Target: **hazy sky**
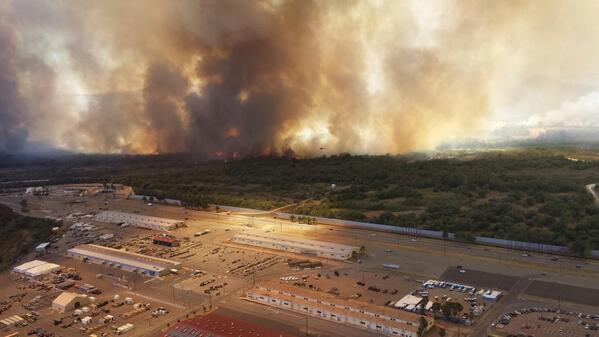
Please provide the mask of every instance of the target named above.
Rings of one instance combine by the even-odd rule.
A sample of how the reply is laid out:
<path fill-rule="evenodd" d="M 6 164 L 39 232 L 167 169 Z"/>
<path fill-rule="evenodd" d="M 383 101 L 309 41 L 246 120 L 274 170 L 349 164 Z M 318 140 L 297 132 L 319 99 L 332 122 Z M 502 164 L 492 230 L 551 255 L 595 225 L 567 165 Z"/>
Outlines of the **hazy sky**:
<path fill-rule="evenodd" d="M 433 148 L 441 143 L 468 138 L 491 140 L 536 137 L 563 130 L 588 140 L 599 140 L 599 29 L 599 1 L 420 0 L 224 1 L 106 0 L 98 1 L 0 0 L 0 151 L 17 152 L 35 141 L 75 151 L 119 153 L 147 153 L 184 151 L 248 155 L 292 151 L 304 155 L 346 151 L 356 153 L 396 153 Z"/>

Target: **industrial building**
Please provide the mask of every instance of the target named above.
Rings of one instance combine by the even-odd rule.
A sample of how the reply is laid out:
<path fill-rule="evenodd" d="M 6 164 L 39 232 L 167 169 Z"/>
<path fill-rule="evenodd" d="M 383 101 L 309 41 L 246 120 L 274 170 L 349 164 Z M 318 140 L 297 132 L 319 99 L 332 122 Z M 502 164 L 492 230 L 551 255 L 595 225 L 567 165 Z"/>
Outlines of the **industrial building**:
<path fill-rule="evenodd" d="M 305 255 L 315 256 L 340 260 L 346 260 L 351 258 L 355 254 L 359 254 L 360 248 L 358 247 L 303 238 L 272 233 L 241 233 L 232 238 L 233 242 L 289 252 Z"/>
<path fill-rule="evenodd" d="M 46 253 L 47 250 L 50 244 L 49 242 L 45 242 L 40 244 L 35 248 L 36 253 L 40 253 L 41 254 Z"/>
<path fill-rule="evenodd" d="M 195 337 L 204 336 L 219 337 L 242 336 L 271 337 L 293 337 L 293 336 L 262 326 L 239 320 L 218 314 L 214 313 L 183 321 L 170 328 L 162 337 Z"/>
<path fill-rule="evenodd" d="M 434 324 L 431 318 L 382 306 L 375 305 L 350 299 L 339 299 L 332 295 L 285 284 L 274 284 L 253 288 L 247 292 L 246 298 L 251 301 L 289 310 L 342 324 L 347 324 L 390 336 L 411 337 L 417 337 L 421 318 L 426 320 L 426 331 Z"/>
<path fill-rule="evenodd" d="M 61 268 L 60 265 L 39 260 L 34 260 L 29 262 L 22 264 L 13 268 L 13 272 L 19 273 L 24 275 L 28 277 L 35 277 L 51 273 L 52 272 Z"/>
<path fill-rule="evenodd" d="M 423 299 L 422 297 L 417 296 L 410 294 L 408 294 L 393 304 L 395 308 L 411 311 L 420 310 Z M 433 305 L 433 301 L 427 301 L 424 307 L 425 310 L 430 310 Z"/>
<path fill-rule="evenodd" d="M 103 222 L 127 225 L 154 230 L 169 231 L 177 228 L 184 224 L 184 220 L 179 220 L 157 217 L 137 214 L 113 211 L 103 211 L 95 216 L 95 220 Z"/>
<path fill-rule="evenodd" d="M 154 236 L 152 240 L 153 244 L 154 244 L 171 247 L 179 246 L 180 244 L 179 240 L 172 236 L 164 234 L 160 234 L 155 236 Z"/>
<path fill-rule="evenodd" d="M 66 252 L 69 257 L 80 259 L 88 262 L 105 265 L 115 268 L 150 276 L 160 276 L 169 273 L 171 269 L 178 268 L 182 263 L 173 261 L 111 248 L 92 244 L 84 244 L 70 249 Z"/>
<path fill-rule="evenodd" d="M 71 292 L 62 292 L 57 298 L 53 300 L 52 305 L 52 310 L 56 312 L 63 313 L 78 309 L 89 304 L 91 302 L 88 296 L 75 293 Z"/>
<path fill-rule="evenodd" d="M 13 268 L 13 271 L 17 273 L 24 274 L 26 270 L 45 264 L 46 262 L 39 260 L 34 260 L 27 262 Z"/>

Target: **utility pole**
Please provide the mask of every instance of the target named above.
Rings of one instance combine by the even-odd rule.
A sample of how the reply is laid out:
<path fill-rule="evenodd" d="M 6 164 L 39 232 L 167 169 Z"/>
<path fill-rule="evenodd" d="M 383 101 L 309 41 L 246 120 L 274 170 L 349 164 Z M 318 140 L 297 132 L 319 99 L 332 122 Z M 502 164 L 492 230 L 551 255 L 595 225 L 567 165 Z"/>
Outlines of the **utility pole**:
<path fill-rule="evenodd" d="M 561 295 L 559 295 L 558 298 L 558 310 L 562 311 L 561 310 Z"/>
<path fill-rule="evenodd" d="M 305 316 L 305 324 L 306 336 L 309 336 L 308 323 L 308 316 Z"/>

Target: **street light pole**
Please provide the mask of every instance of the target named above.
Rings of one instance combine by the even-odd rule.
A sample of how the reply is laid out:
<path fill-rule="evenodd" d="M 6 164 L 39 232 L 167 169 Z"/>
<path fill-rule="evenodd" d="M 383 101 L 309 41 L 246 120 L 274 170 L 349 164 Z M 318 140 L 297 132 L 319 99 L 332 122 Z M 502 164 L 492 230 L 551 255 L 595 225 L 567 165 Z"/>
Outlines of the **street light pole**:
<path fill-rule="evenodd" d="M 305 324 L 306 336 L 309 336 L 308 323 L 308 316 L 305 316 Z"/>

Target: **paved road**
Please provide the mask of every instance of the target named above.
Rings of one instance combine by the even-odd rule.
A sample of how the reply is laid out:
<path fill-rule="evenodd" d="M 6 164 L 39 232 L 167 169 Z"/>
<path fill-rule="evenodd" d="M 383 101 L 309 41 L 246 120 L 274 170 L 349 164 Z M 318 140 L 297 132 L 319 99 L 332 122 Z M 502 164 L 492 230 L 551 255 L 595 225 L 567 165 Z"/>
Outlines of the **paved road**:
<path fill-rule="evenodd" d="M 599 195 L 596 191 L 596 185 L 598 184 L 588 184 L 590 185 L 586 185 L 586 187 L 589 193 L 591 193 L 595 199 L 595 202 L 598 207 L 599 205 Z"/>
<path fill-rule="evenodd" d="M 525 291 L 532 282 L 531 278 L 525 277 L 519 279 L 509 291 L 507 295 L 502 298 L 498 303 L 485 313 L 483 317 L 478 321 L 469 336 L 472 337 L 482 337 L 487 336 L 490 325 L 500 317 L 509 306 L 517 300 L 521 294 L 525 292 Z"/>

